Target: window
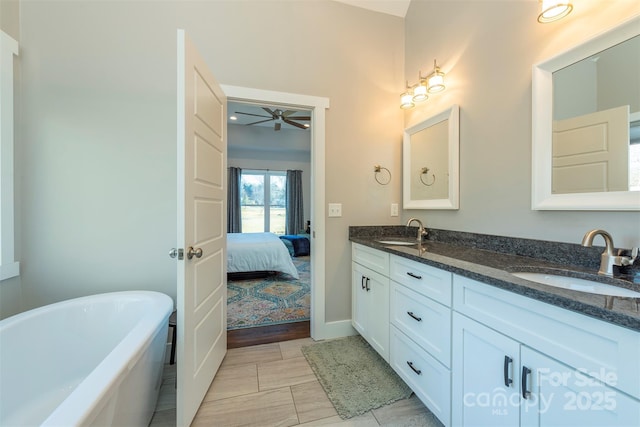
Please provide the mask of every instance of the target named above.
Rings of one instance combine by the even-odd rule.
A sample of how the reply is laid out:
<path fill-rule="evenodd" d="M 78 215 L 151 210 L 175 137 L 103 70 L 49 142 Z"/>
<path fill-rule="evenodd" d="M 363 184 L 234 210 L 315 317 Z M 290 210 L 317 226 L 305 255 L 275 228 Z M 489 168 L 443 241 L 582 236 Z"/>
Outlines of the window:
<path fill-rule="evenodd" d="M 14 116 L 13 112 L 14 106 L 13 90 L 14 86 L 13 72 L 14 60 L 14 55 L 18 56 L 18 42 L 0 30 L 0 281 L 19 275 L 19 266 L 14 257 L 14 181 L 13 176 Z"/>
<path fill-rule="evenodd" d="M 286 221 L 286 171 L 270 171 L 242 170 L 240 191 L 242 232 L 271 232 L 277 234 L 284 234 Z"/>

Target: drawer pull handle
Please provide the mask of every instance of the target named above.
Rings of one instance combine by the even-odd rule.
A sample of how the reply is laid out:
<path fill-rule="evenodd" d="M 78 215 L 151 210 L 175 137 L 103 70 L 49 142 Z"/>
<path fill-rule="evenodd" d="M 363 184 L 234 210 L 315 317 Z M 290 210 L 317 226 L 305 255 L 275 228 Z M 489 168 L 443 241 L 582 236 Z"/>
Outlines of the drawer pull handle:
<path fill-rule="evenodd" d="M 409 272 L 405 273 L 411 277 L 418 279 L 422 279 L 422 276 L 416 274 L 411 272 Z"/>
<path fill-rule="evenodd" d="M 413 363 L 409 361 L 407 361 L 408 366 L 418 375 L 421 375 L 421 370 L 418 369 L 414 367 Z"/>
<path fill-rule="evenodd" d="M 365 281 L 366 277 L 364 276 L 362 276 L 361 281 L 361 285 L 362 289 L 365 289 Z"/>
<path fill-rule="evenodd" d="M 504 383 L 506 387 L 510 387 L 513 382 L 513 380 L 510 376 L 510 365 L 512 364 L 513 360 L 513 359 L 508 356 L 505 355 L 504 360 Z"/>
<path fill-rule="evenodd" d="M 528 389 L 527 382 L 528 378 L 530 375 L 532 371 L 528 368 L 525 366 L 523 366 L 522 371 L 521 387 L 522 395 L 523 399 L 528 399 L 531 393 Z"/>
<path fill-rule="evenodd" d="M 413 312 L 409 311 L 406 313 L 415 320 L 419 322 L 422 321 L 422 318 L 415 315 Z"/>
<path fill-rule="evenodd" d="M 370 280 L 367 276 L 366 281 L 366 290 L 367 292 L 371 290 L 369 289 L 371 289 L 369 285 L 370 281 Z"/>

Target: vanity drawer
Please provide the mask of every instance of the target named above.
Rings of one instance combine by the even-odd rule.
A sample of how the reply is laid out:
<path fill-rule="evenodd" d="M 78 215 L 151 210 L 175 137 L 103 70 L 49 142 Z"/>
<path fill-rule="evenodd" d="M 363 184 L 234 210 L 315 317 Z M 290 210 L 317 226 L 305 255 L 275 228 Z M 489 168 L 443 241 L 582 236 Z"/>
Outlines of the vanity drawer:
<path fill-rule="evenodd" d="M 424 349 L 446 366 L 450 367 L 451 351 L 451 309 L 404 286 L 392 281 L 391 286 L 391 302 L 390 315 L 392 324 L 403 332 Z"/>
<path fill-rule="evenodd" d="M 450 426 L 451 398 L 451 375 L 449 370 L 426 352 L 400 331 L 392 325 L 391 327 L 390 362 L 391 366 L 413 391 L 416 395 L 438 418 L 446 426 Z"/>
<path fill-rule="evenodd" d="M 362 245 L 353 242 L 352 247 L 352 261 L 357 263 L 385 276 L 389 277 L 389 254 L 385 252 Z"/>
<path fill-rule="evenodd" d="M 452 273 L 411 260 L 394 255 L 390 256 L 390 278 L 395 281 L 408 287 L 418 293 L 428 297 L 449 307 L 451 306 L 452 292 Z"/>

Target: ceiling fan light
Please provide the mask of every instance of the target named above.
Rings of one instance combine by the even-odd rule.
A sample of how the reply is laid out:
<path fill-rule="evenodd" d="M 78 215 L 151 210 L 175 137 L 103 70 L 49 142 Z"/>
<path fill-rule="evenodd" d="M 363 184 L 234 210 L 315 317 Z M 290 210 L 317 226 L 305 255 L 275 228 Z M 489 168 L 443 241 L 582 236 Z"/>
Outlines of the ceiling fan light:
<path fill-rule="evenodd" d="M 540 0 L 541 6 L 541 11 L 538 17 L 538 22 L 543 23 L 549 23 L 561 19 L 569 14 L 573 10 L 573 5 L 565 0 Z"/>
<path fill-rule="evenodd" d="M 415 88 L 413 91 L 412 101 L 415 102 L 420 102 L 424 101 L 428 99 L 427 90 L 427 86 L 423 83 L 425 82 L 420 82 Z"/>
<path fill-rule="evenodd" d="M 400 108 L 405 109 L 411 108 L 415 106 L 415 105 L 413 101 L 413 94 L 411 90 L 407 88 L 407 91 L 402 94 L 400 98 L 401 102 L 400 103 Z"/>

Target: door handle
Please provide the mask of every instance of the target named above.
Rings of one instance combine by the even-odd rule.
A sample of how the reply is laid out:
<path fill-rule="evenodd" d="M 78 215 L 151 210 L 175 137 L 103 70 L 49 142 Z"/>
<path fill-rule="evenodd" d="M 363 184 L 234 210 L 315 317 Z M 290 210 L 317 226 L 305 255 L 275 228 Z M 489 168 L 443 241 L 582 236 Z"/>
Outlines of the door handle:
<path fill-rule="evenodd" d="M 371 290 L 369 289 L 371 289 L 369 285 L 370 281 L 370 280 L 367 276 L 366 281 L 366 290 L 367 292 Z"/>
<path fill-rule="evenodd" d="M 201 248 L 197 248 L 195 249 L 191 246 L 190 246 L 187 251 L 187 257 L 188 259 L 192 259 L 195 255 L 196 258 L 201 258 L 203 254 L 203 252 Z"/>
<path fill-rule="evenodd" d="M 510 376 L 510 367 L 513 361 L 513 359 L 508 356 L 505 355 L 504 358 L 504 383 L 506 387 L 510 387 L 513 382 L 513 380 Z"/>
<path fill-rule="evenodd" d="M 527 380 L 530 375 L 532 371 L 528 368 L 525 366 L 522 367 L 521 389 L 523 399 L 528 399 L 531 393 L 528 389 L 527 382 Z"/>
<path fill-rule="evenodd" d="M 182 248 L 176 249 L 178 248 L 172 248 L 169 253 L 169 256 L 172 258 L 176 258 L 179 260 L 183 260 L 184 256 L 184 251 Z"/>

